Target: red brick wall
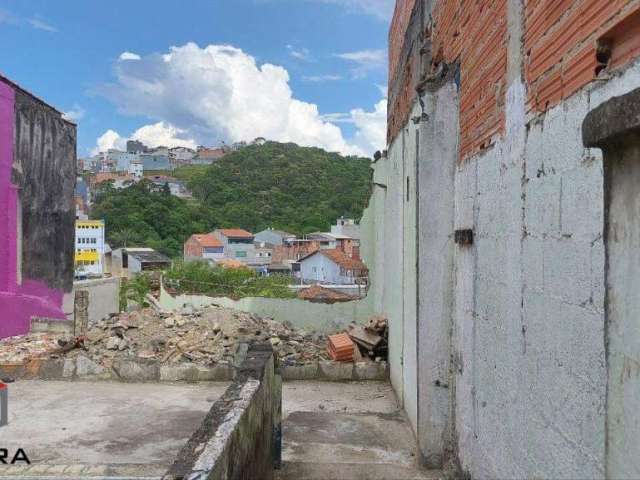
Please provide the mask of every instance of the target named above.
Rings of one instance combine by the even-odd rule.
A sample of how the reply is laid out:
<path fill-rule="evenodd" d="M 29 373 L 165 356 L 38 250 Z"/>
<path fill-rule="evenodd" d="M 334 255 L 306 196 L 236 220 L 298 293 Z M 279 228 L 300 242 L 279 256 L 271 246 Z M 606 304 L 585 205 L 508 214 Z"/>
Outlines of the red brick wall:
<path fill-rule="evenodd" d="M 524 37 L 523 54 L 528 110 L 533 113 L 545 111 L 593 81 L 600 70 L 618 68 L 640 55 L 640 0 L 524 0 Z M 433 6 L 431 40 L 434 71 L 439 62 L 452 63 L 458 61 L 460 65 L 460 158 L 464 159 L 488 147 L 498 137 L 504 133 L 508 30 L 507 25 L 507 0 L 437 0 Z M 401 84 L 394 96 L 390 95 L 388 135 L 390 143 L 405 123 L 416 94 L 412 86 L 415 82 L 415 63 L 400 58 L 404 45 L 411 41 L 406 34 L 412 11 L 420 0 L 398 0 L 390 32 L 389 49 L 390 85 Z M 611 51 L 603 56 L 601 48 L 597 57 L 597 45 L 608 44 Z"/>
<path fill-rule="evenodd" d="M 465 2 L 442 0 L 436 4 L 433 16 L 434 21 L 432 45 L 433 59 L 435 64 L 441 61 L 452 63 L 459 59 L 460 66 L 460 156 L 464 158 L 488 147 L 492 142 L 493 138 L 504 131 L 505 118 L 504 113 L 504 101 L 506 86 L 507 46 L 507 0 L 469 0 Z"/>
<path fill-rule="evenodd" d="M 203 253 L 203 249 L 199 242 L 192 238 L 190 238 L 185 242 L 184 247 L 184 253 L 185 257 L 202 257 Z"/>
<path fill-rule="evenodd" d="M 525 5 L 525 36 L 524 40 L 525 66 L 525 76 L 528 87 L 528 106 L 530 111 L 542 112 L 568 97 L 595 79 L 598 71 L 606 67 L 606 63 L 599 62 L 596 56 L 596 47 L 598 39 L 609 32 L 612 38 L 618 38 L 617 33 L 620 29 L 620 22 L 634 12 L 638 5 L 638 1 L 632 0 L 526 0 Z M 616 68 L 632 59 L 634 50 L 632 47 L 631 52 L 627 51 L 610 63 L 610 68 Z M 633 20 L 628 24 L 633 32 Z M 631 38 L 639 38 L 632 34 Z"/>

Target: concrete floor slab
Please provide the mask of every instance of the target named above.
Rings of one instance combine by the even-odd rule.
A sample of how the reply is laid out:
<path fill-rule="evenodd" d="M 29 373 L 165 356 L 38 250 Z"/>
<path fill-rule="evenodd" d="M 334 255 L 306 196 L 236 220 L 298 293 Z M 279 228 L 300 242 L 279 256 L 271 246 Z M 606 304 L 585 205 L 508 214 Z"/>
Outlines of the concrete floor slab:
<path fill-rule="evenodd" d="M 32 462 L 31 466 L 7 466 L 0 464 L 0 479 L 13 478 L 130 478 L 159 478 L 174 459 L 178 451 L 196 429 L 212 405 L 226 390 L 228 383 L 211 383 L 195 385 L 137 384 L 22 381 L 9 385 L 9 425 L 0 429 L 0 447 L 13 451 L 22 447 Z"/>
<path fill-rule="evenodd" d="M 422 470 L 417 464 L 415 438 L 403 412 L 399 408 L 392 389 L 389 384 L 372 382 L 341 383 L 307 382 L 290 382 L 283 385 L 283 468 L 278 474 L 279 480 L 366 480 L 389 480 L 412 479 L 420 480 L 441 478 L 443 472 Z"/>

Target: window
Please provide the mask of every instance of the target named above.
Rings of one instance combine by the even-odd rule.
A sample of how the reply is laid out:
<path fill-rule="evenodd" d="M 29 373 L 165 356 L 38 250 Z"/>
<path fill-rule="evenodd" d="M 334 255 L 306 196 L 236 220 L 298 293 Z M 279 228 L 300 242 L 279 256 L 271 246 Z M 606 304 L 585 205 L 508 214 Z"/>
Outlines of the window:
<path fill-rule="evenodd" d="M 239 258 L 243 258 L 247 257 L 247 252 L 245 251 L 237 251 L 236 253 L 236 257 Z"/>

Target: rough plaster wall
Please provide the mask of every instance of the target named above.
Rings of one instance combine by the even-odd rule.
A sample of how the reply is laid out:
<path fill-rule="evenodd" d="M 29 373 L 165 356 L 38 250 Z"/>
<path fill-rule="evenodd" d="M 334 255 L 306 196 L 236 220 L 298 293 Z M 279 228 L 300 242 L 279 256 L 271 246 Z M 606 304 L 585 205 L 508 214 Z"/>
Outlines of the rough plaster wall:
<path fill-rule="evenodd" d="M 418 299 L 419 303 L 418 362 L 418 439 L 421 452 L 428 465 L 436 467 L 441 465 L 449 431 L 449 411 L 451 384 L 449 377 L 450 363 L 450 340 L 452 316 L 453 292 L 454 172 L 458 154 L 458 90 L 455 83 L 449 82 L 434 92 L 429 92 L 422 98 L 429 120 L 420 122 L 420 140 L 418 172 L 420 192 L 419 201 L 419 256 Z"/>
<path fill-rule="evenodd" d="M 387 192 L 384 213 L 385 237 L 384 268 L 386 285 L 384 291 L 383 312 L 389 320 L 389 357 L 391 382 L 398 397 L 404 405 L 404 363 L 406 359 L 404 352 L 405 348 L 404 319 L 404 239 L 405 232 L 403 211 L 404 205 L 404 151 L 405 145 L 404 134 L 400 133 L 389 149 L 385 163 Z M 415 344 L 415 335 L 411 341 Z"/>
<path fill-rule="evenodd" d="M 418 413 L 418 384 L 417 380 L 418 372 L 417 343 L 418 332 L 417 291 L 418 286 L 417 259 L 417 197 L 416 192 L 417 170 L 417 154 L 416 143 L 419 136 L 417 126 L 411 122 L 403 131 L 404 138 L 403 173 L 402 183 L 403 219 L 404 224 L 402 249 L 403 253 L 403 294 L 404 366 L 403 381 L 404 407 L 412 427 L 417 433 Z M 412 116 L 420 115 L 420 109 L 417 105 Z"/>
<path fill-rule="evenodd" d="M 44 282 L 49 288 L 70 292 L 72 288 L 73 272 L 75 206 L 73 200 L 73 193 L 75 184 L 76 126 L 63 120 L 61 114 L 17 89 L 15 101 L 15 116 L 13 182 L 20 190 L 22 242 L 21 246 L 22 262 L 22 278 Z"/>
<path fill-rule="evenodd" d="M 611 478 L 637 478 L 640 474 L 640 421 L 638 415 L 640 404 L 640 358 L 639 354 L 640 336 L 640 325 L 637 321 L 640 315 L 640 210 L 640 163 L 640 146 L 636 137 L 606 154 L 607 170 L 607 187 L 609 198 L 609 211 L 607 240 L 608 246 L 608 309 L 609 385 L 607 412 L 608 418 L 607 427 L 608 443 L 607 476 Z"/>

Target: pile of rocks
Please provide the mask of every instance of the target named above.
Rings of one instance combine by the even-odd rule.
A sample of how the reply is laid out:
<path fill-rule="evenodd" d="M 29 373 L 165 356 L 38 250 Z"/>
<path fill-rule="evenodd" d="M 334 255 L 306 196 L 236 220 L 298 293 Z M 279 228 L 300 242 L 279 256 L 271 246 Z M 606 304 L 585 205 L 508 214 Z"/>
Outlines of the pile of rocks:
<path fill-rule="evenodd" d="M 84 356 L 101 365 L 111 365 L 115 360 L 130 359 L 154 360 L 162 364 L 190 363 L 205 366 L 232 364 L 240 344 L 256 341 L 270 341 L 284 365 L 303 365 L 326 359 L 326 337 L 321 334 L 305 332 L 272 320 L 248 313 L 215 307 L 200 310 L 186 308 L 178 312 L 162 313 L 149 309 L 112 316 L 89 328 L 83 340 L 76 344 L 73 339 L 40 334 L 15 337 L 4 343 L 0 343 L 0 352 L 5 352 L 4 357 L 23 360 L 30 357 L 69 358 Z M 72 344 L 77 347 L 72 349 L 63 347 Z"/>

